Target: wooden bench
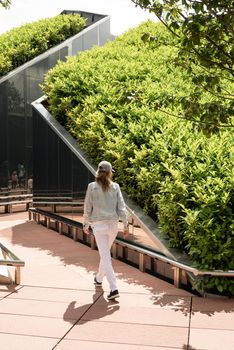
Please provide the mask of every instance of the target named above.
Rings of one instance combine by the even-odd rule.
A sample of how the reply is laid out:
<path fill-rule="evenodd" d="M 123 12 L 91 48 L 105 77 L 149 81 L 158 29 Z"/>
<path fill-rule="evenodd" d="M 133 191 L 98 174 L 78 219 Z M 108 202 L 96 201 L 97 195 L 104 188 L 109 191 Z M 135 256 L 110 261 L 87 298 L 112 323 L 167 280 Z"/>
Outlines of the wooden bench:
<path fill-rule="evenodd" d="M 33 200 L 33 201 L 32 205 L 35 207 L 51 207 L 51 211 L 55 213 L 57 212 L 57 207 L 64 207 L 68 206 L 71 207 L 75 207 L 79 209 L 79 212 L 83 212 L 84 202 L 85 201 L 39 201 Z"/>
<path fill-rule="evenodd" d="M 4 210 L 5 213 L 12 213 L 12 209 L 13 205 L 24 204 L 26 204 L 26 210 L 28 210 L 30 205 L 32 202 L 32 194 L 18 194 L 20 195 L 15 194 L 14 195 L 2 196 L 0 196 L 0 206 L 4 206 L 5 209 Z"/>
<path fill-rule="evenodd" d="M 0 206 L 4 206 L 5 207 L 4 212 L 5 213 L 12 213 L 13 210 L 12 209 L 13 205 L 26 204 L 26 206 L 25 210 L 27 211 L 29 209 L 30 205 L 32 202 L 32 200 L 21 200 L 17 201 L 3 202 L 0 202 Z"/>

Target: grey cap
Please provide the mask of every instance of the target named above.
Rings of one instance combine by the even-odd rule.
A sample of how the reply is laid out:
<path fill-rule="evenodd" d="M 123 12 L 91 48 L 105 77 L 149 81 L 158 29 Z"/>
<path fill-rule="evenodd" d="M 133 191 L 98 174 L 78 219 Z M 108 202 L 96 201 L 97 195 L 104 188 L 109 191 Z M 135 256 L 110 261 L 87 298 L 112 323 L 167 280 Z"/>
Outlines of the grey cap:
<path fill-rule="evenodd" d="M 101 161 L 98 166 L 98 170 L 105 171 L 110 172 L 108 171 L 115 172 L 112 167 L 111 163 L 110 163 L 107 161 Z"/>

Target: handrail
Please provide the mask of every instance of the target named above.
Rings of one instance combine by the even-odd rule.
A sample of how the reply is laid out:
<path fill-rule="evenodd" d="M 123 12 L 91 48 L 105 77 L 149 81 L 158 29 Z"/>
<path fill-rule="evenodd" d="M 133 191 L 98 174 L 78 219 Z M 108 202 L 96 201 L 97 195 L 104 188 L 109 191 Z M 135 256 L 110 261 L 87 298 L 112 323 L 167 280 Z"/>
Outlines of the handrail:
<path fill-rule="evenodd" d="M 234 277 L 234 270 L 229 270 L 225 271 L 221 270 L 207 271 L 203 271 L 180 262 L 174 260 L 168 257 L 164 256 L 160 254 L 132 244 L 125 241 L 119 238 L 116 238 L 116 241 L 122 245 L 128 248 L 134 249 L 141 253 L 157 259 L 170 264 L 178 268 L 192 273 L 196 276 L 200 275 L 217 276 Z"/>
<path fill-rule="evenodd" d="M 25 262 L 19 259 L 16 255 L 3 245 L 0 242 L 0 249 L 6 253 L 11 259 L 0 259 L 0 265 L 11 266 L 25 266 Z"/>
<path fill-rule="evenodd" d="M 20 272 L 20 268 L 24 266 L 25 266 L 25 262 L 21 260 L 12 252 L 2 244 L 0 242 L 0 250 L 4 253 L 2 254 L 4 259 L 0 259 L 0 266 L 11 266 L 15 267 L 15 272 L 14 283 L 16 284 L 20 284 L 20 277 L 21 279 Z"/>
<path fill-rule="evenodd" d="M 174 267 L 187 272 L 193 273 L 194 276 L 209 276 L 230 277 L 234 277 L 234 270 L 226 270 L 228 271 L 220 270 L 212 270 L 204 271 L 188 265 L 182 262 L 177 261 L 172 258 L 142 247 L 130 243 L 120 238 L 116 238 L 115 243 L 119 244 L 127 248 L 129 248 L 138 252 L 141 254 L 157 259 L 163 262 L 168 263 Z M 29 208 L 29 212 L 37 212 L 45 217 L 53 218 L 62 221 L 63 217 L 56 214 L 44 211 L 40 209 L 33 208 Z M 69 221 L 69 225 L 72 226 L 72 222 L 74 222 L 74 227 L 80 226 L 80 227 L 84 226 L 79 222 L 71 219 L 63 218 Z"/>

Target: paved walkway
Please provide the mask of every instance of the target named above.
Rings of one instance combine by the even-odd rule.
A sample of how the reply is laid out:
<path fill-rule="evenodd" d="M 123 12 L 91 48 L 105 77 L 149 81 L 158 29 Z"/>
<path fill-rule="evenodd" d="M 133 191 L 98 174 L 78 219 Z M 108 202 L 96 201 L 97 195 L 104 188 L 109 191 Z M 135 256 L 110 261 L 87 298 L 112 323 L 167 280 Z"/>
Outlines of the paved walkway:
<path fill-rule="evenodd" d="M 22 268 L 21 285 L 16 287 L 10 286 L 0 286 L 0 350 L 100 350 L 174 350 L 178 349 L 197 350 L 207 349 L 212 350 L 234 350 L 234 300 L 212 299 L 204 299 L 192 295 L 150 275 L 144 274 L 138 270 L 114 259 L 113 263 L 118 279 L 119 288 L 121 295 L 117 302 L 108 302 L 106 296 L 109 291 L 108 286 L 105 281 L 103 288 L 95 289 L 93 282 L 93 278 L 98 262 L 98 252 L 33 222 L 28 222 L 27 213 L 0 214 L 0 241 L 20 258 L 26 261 L 26 266 Z"/>

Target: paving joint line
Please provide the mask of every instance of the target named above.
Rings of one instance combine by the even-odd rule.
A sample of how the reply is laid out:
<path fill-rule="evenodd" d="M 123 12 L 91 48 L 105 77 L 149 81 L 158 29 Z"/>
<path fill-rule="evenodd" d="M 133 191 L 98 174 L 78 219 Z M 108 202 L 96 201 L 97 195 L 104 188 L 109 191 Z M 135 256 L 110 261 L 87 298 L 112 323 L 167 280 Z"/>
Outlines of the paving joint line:
<path fill-rule="evenodd" d="M 187 345 L 186 350 L 192 350 L 192 349 L 189 344 L 190 340 L 190 331 L 191 325 L 192 313 L 193 297 L 191 297 L 190 310 L 189 315 L 189 319 L 188 332 Z"/>
<path fill-rule="evenodd" d="M 1 298 L 0 301 L 3 300 L 8 297 L 12 294 L 17 292 L 19 290 L 23 288 L 23 285 L 22 285 L 17 289 L 12 290 L 14 291 L 8 292 L 10 293 L 6 295 Z"/>
<path fill-rule="evenodd" d="M 104 290 L 95 301 L 90 305 L 88 309 L 84 311 L 84 312 L 77 320 L 69 329 L 60 339 L 51 350 L 52 350 L 56 349 L 57 345 L 61 344 L 60 343 L 66 336 L 78 323 L 82 318 L 92 307 L 103 295 L 104 294 Z"/>

